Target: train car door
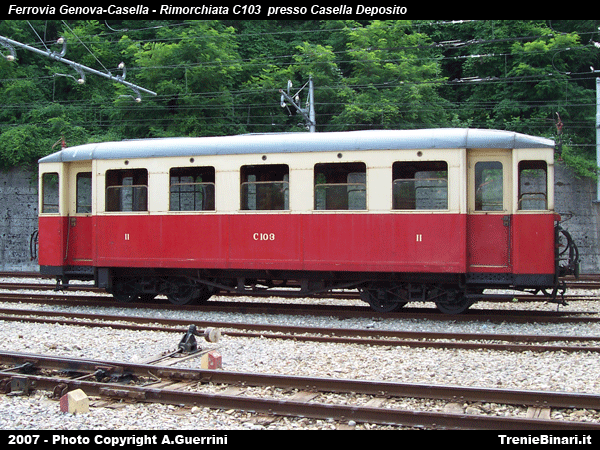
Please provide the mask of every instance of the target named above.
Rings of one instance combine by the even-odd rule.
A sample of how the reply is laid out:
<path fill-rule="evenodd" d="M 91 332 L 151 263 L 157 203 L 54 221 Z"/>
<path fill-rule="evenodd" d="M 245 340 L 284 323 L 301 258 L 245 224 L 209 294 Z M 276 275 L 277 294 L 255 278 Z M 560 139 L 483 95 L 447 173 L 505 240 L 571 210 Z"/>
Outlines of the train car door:
<path fill-rule="evenodd" d="M 67 228 L 67 237 L 66 264 L 74 266 L 91 265 L 92 261 L 92 236 L 93 232 L 92 209 L 92 172 L 91 161 L 77 163 L 72 163 L 69 172 L 69 214 Z"/>
<path fill-rule="evenodd" d="M 510 271 L 511 261 L 511 214 L 512 210 L 511 195 L 512 185 L 511 181 L 512 161 L 510 150 L 486 150 L 468 149 L 468 199 L 467 238 L 468 272 L 488 272 L 505 273 Z"/>

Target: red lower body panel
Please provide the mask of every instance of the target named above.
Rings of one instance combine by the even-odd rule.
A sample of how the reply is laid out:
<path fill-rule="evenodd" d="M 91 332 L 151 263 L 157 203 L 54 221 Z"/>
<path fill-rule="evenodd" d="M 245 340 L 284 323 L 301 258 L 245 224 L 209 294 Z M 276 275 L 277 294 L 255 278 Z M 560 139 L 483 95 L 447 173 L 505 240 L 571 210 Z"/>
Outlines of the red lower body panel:
<path fill-rule="evenodd" d="M 521 274 L 554 274 L 554 216 L 550 214 L 513 215 L 504 235 L 492 239 L 484 222 L 473 222 L 471 216 L 456 214 L 324 214 L 270 214 L 250 213 L 230 215 L 205 214 L 141 215 L 112 215 L 70 218 L 44 216 L 39 219 L 39 262 L 41 266 L 72 266 L 181 268 L 332 271 L 443 273 L 493 272 Z M 479 227 L 476 235 L 473 227 Z"/>
<path fill-rule="evenodd" d="M 38 261 L 40 266 L 52 266 L 57 267 L 66 265 L 66 242 L 68 218 L 56 216 L 45 216 L 39 218 L 38 225 Z"/>
<path fill-rule="evenodd" d="M 518 214 L 514 215 L 488 214 L 469 215 L 467 220 L 468 264 L 468 272 L 477 273 L 500 273 L 553 275 L 555 271 L 554 250 L 554 214 Z"/>
<path fill-rule="evenodd" d="M 72 217 L 46 216 L 39 218 L 39 255 L 38 259 L 41 266 L 91 266 L 93 262 L 93 248 L 94 218 L 90 216 Z"/>
<path fill-rule="evenodd" d="M 465 216 L 450 214 L 445 215 L 303 214 L 241 214 L 236 215 L 100 216 L 96 217 L 96 236 L 94 265 L 107 267 L 112 266 L 278 270 L 418 272 L 465 273 Z"/>
<path fill-rule="evenodd" d="M 468 267 L 468 272 L 482 272 L 507 273 L 511 271 L 510 231 L 511 231 L 510 223 L 504 219 L 506 216 L 494 214 L 495 215 L 470 215 L 467 219 Z"/>
<path fill-rule="evenodd" d="M 511 253 L 512 271 L 516 274 L 548 274 L 553 275 L 555 271 L 555 218 L 553 214 L 525 214 L 521 215 L 514 215 L 512 222 L 512 246 Z"/>

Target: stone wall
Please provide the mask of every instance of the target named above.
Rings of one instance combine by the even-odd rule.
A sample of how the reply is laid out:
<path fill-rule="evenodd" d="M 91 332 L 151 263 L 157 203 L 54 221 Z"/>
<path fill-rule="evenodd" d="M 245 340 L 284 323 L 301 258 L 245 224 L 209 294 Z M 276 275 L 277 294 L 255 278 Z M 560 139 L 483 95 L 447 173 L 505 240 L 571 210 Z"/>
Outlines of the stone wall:
<path fill-rule="evenodd" d="M 23 169 L 15 169 L 9 172 L 0 172 L 0 237 L 1 241 L 0 254 L 0 271 L 39 271 L 37 261 L 31 259 L 30 244 L 31 236 L 37 229 L 38 206 L 37 201 L 37 174 Z"/>
<path fill-rule="evenodd" d="M 558 162 L 555 166 L 555 211 L 562 216 L 561 226 L 571 234 L 579 249 L 581 262 L 581 273 L 600 273 L 600 203 L 596 202 L 596 182 L 588 178 L 577 178 L 569 168 Z"/>
<path fill-rule="evenodd" d="M 30 248 L 30 237 L 37 229 L 37 216 L 38 212 L 36 175 L 32 172 L 21 169 L 15 169 L 6 173 L 0 173 L 0 236 L 2 244 L 0 248 L 0 271 L 38 271 L 36 260 L 31 261 Z M 596 202 L 596 181 L 576 178 L 571 170 L 560 163 L 556 163 L 555 182 L 556 212 L 561 214 L 563 227 L 571 233 L 580 250 L 582 273 L 600 273 L 600 204 Z"/>

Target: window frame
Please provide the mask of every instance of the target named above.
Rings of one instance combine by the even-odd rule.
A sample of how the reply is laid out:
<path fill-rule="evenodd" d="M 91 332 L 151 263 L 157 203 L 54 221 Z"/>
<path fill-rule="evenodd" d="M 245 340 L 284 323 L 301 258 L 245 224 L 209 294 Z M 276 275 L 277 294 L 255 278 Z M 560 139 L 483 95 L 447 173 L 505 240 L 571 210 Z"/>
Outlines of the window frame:
<path fill-rule="evenodd" d="M 149 211 L 148 204 L 149 197 L 148 193 L 149 187 L 149 172 L 147 168 L 129 168 L 127 169 L 108 169 L 105 173 L 105 212 L 110 213 L 140 213 Z M 122 194 L 125 189 L 131 189 L 131 209 L 123 208 L 125 199 Z M 131 184 L 123 184 L 127 178 L 131 178 Z M 118 191 L 118 195 L 112 193 Z"/>
<path fill-rule="evenodd" d="M 507 211 L 506 201 L 507 201 L 504 182 L 506 169 L 510 170 L 510 167 L 505 167 L 504 160 L 500 159 L 481 160 L 476 161 L 473 168 L 475 180 L 475 199 L 474 212 L 479 213 L 502 212 Z M 499 179 L 489 179 L 489 177 L 498 176 L 498 174 L 485 175 L 484 171 L 496 171 L 500 170 L 500 175 Z M 486 186 L 491 186 L 492 184 L 499 185 L 501 190 L 494 189 L 490 189 Z M 485 200 L 484 198 L 487 194 L 488 197 L 495 195 L 495 198 Z M 480 173 L 478 167 L 483 167 Z M 498 198 L 499 193 L 500 204 L 497 202 Z M 491 207 L 494 203 L 497 207 Z M 493 167 L 498 164 L 500 167 Z M 487 168 L 482 165 L 487 165 Z"/>
<path fill-rule="evenodd" d="M 75 205 L 75 213 L 77 214 L 88 215 L 92 214 L 92 209 L 93 195 L 92 191 L 93 187 L 92 176 L 92 171 L 82 171 L 77 173 L 75 178 L 76 182 Z M 88 187 L 79 185 L 81 180 L 89 180 L 89 197 L 82 187 L 88 189 Z"/>
<path fill-rule="evenodd" d="M 290 211 L 290 189 L 289 182 L 290 170 L 288 164 L 262 164 L 258 165 L 248 164 L 240 167 L 240 210 L 258 212 L 263 211 Z M 252 194 L 254 197 L 253 201 L 251 198 Z M 277 184 L 281 184 L 278 188 Z"/>
<path fill-rule="evenodd" d="M 216 209 L 216 171 L 214 166 L 194 166 L 190 167 L 171 167 L 169 171 L 169 212 L 214 212 Z M 182 209 L 182 195 L 188 197 L 193 195 L 193 209 Z M 173 195 L 178 195 L 178 209 L 174 209 Z M 197 209 L 197 195 L 202 193 L 201 204 L 201 208 Z M 191 182 L 182 182 L 182 177 L 193 177 L 196 181 Z M 181 191 L 182 187 L 193 187 L 193 191 Z M 178 182 L 174 183 L 172 179 L 178 177 Z M 175 186 L 179 190 L 175 192 L 172 190 Z M 201 191 L 195 190 L 201 187 Z M 201 177 L 201 181 L 196 180 Z M 206 182 L 203 178 L 207 178 Z"/>
<path fill-rule="evenodd" d="M 517 195 L 517 211 L 549 211 L 549 205 L 548 165 L 547 161 L 534 159 L 523 159 L 518 162 L 517 169 L 517 186 L 518 190 Z M 545 189 L 541 192 L 523 192 L 524 185 L 523 184 L 524 178 L 523 173 L 526 171 L 543 171 L 544 177 L 544 182 L 539 184 Z M 527 195 L 539 195 L 543 196 L 544 208 L 523 208 L 524 196 Z M 529 201 L 538 201 L 540 200 L 533 199 Z"/>
<path fill-rule="evenodd" d="M 367 163 L 360 161 L 355 162 L 334 162 L 316 163 L 313 168 L 313 194 L 314 198 L 313 207 L 314 211 L 361 211 L 363 212 L 368 210 L 367 197 Z M 349 179 L 355 175 L 363 176 L 364 181 L 353 181 Z M 343 192 L 343 187 L 347 188 L 346 189 L 345 195 L 340 195 L 334 191 Z M 356 193 L 361 196 L 352 200 L 351 195 Z M 333 189 L 328 192 L 329 188 Z M 363 194 L 359 194 L 362 190 Z"/>
<path fill-rule="evenodd" d="M 391 211 L 449 211 L 449 165 L 447 161 L 443 160 L 436 160 L 434 161 L 394 161 L 392 164 L 392 200 Z M 439 181 L 445 183 L 445 186 L 432 187 L 428 186 L 421 186 L 426 189 L 445 189 L 445 205 L 444 207 L 428 208 L 419 207 L 418 189 L 421 187 L 415 185 L 417 181 L 432 182 Z M 399 195 L 402 193 L 396 191 L 397 182 L 410 182 L 414 181 L 414 188 L 408 191 L 414 195 L 404 199 Z M 445 172 L 445 177 L 416 178 L 418 173 Z M 401 207 L 400 201 L 413 203 L 412 207 Z M 403 173 L 405 178 L 400 178 Z"/>
<path fill-rule="evenodd" d="M 40 213 L 45 214 L 60 215 L 60 210 L 61 202 L 60 198 L 61 194 L 60 182 L 61 174 L 57 171 L 43 172 L 41 176 Z M 48 202 L 47 194 L 50 190 L 50 183 L 57 185 L 55 189 L 56 200 L 56 204 Z M 46 207 L 51 208 L 50 211 Z"/>

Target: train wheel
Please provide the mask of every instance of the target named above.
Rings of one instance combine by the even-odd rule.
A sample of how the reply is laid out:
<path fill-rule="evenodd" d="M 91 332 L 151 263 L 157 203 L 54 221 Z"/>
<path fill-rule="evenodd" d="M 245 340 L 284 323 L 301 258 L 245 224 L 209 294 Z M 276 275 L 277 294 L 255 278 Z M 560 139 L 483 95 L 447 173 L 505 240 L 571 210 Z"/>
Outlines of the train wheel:
<path fill-rule="evenodd" d="M 203 304 L 205 303 L 212 297 L 214 290 L 205 285 L 201 285 L 199 288 L 199 294 L 197 298 L 196 299 L 196 303 L 199 304 Z"/>
<path fill-rule="evenodd" d="M 469 299 L 462 293 L 457 292 L 455 293 L 447 294 L 443 296 L 440 300 L 436 302 L 436 306 L 439 311 L 445 314 L 462 314 L 474 303 Z"/>
<path fill-rule="evenodd" d="M 360 294 L 363 301 L 367 302 L 374 311 L 384 313 L 397 311 L 404 307 L 407 302 L 395 301 L 395 297 L 390 294 L 386 289 L 362 289 Z"/>
<path fill-rule="evenodd" d="M 168 300 L 175 305 L 187 305 L 195 303 L 195 301 L 198 295 L 198 290 L 193 286 L 187 285 L 183 285 L 178 288 L 176 292 L 167 295 Z"/>
<path fill-rule="evenodd" d="M 187 283 L 182 283 L 177 285 L 177 290 L 167 295 L 168 300 L 173 304 L 178 306 L 196 304 L 204 304 L 213 294 L 207 286 Z"/>
<path fill-rule="evenodd" d="M 115 300 L 122 303 L 128 303 L 135 302 L 139 300 L 139 295 L 133 287 L 127 283 L 122 281 L 117 281 L 110 292 Z"/>

